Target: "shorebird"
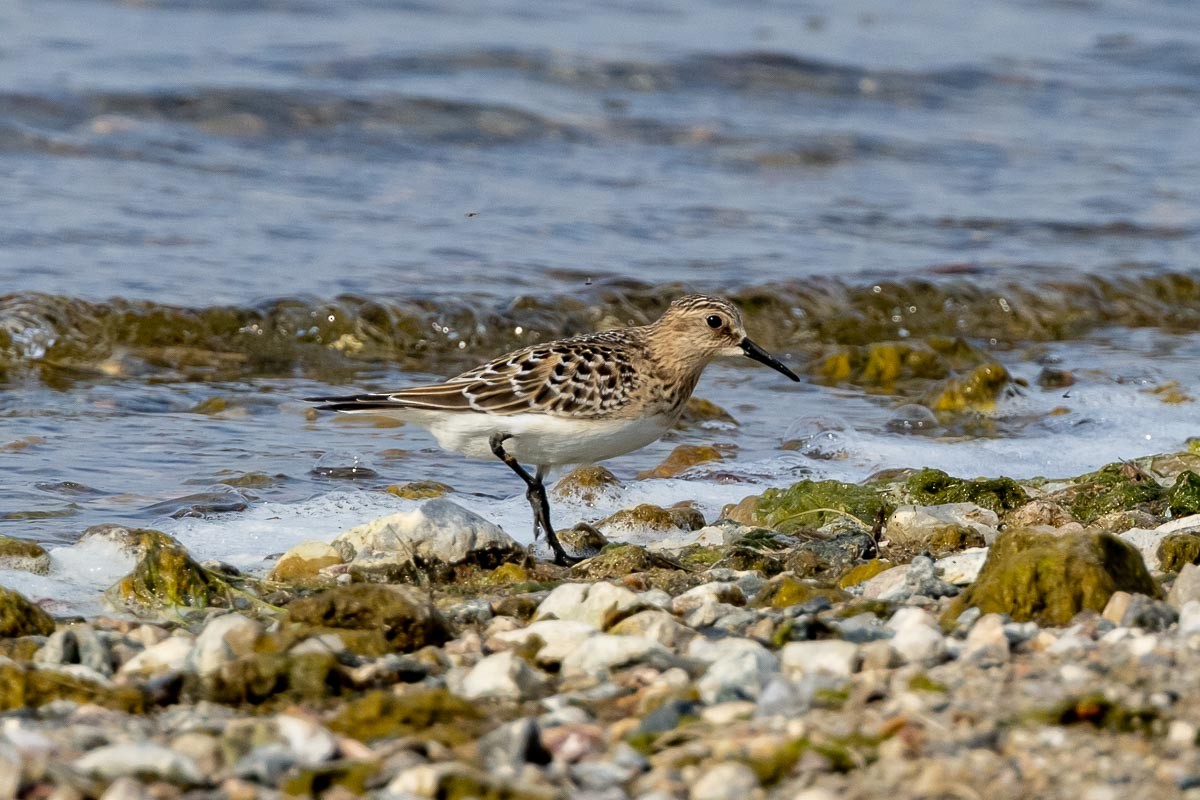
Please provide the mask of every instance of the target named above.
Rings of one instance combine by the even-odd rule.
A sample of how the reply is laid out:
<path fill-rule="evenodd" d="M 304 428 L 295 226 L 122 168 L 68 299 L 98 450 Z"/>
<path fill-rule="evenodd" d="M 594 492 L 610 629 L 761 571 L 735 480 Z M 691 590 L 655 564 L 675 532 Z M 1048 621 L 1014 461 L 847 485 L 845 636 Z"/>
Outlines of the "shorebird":
<path fill-rule="evenodd" d="M 525 482 L 534 520 L 534 539 L 543 532 L 558 564 L 567 565 L 581 560 L 567 554 L 552 527 L 544 480 L 551 467 L 597 462 L 636 450 L 660 438 L 675 425 L 704 368 L 717 357 L 747 356 L 799 382 L 799 376 L 747 337 L 739 310 L 726 300 L 706 295 L 688 295 L 675 300 L 658 320 L 649 325 L 597 332 L 525 347 L 442 382 L 381 393 L 309 398 L 319 409 L 348 413 L 386 414 L 427 428 L 442 448 L 477 458 L 499 458 Z M 535 465 L 532 474 L 521 462 Z"/>

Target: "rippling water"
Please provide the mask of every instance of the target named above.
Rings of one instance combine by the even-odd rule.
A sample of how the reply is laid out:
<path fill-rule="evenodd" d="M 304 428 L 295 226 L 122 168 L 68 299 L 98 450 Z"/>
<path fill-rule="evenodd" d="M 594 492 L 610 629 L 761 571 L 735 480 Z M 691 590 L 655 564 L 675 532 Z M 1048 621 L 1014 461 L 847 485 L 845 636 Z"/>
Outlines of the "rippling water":
<path fill-rule="evenodd" d="M 295 531 L 320 536 L 379 511 L 382 485 L 436 478 L 525 537 L 521 504 L 494 467 L 443 454 L 415 430 L 310 418 L 297 398 L 337 387 L 383 388 L 446 374 L 514 346 L 598 327 L 645 322 L 685 286 L 736 295 L 756 337 L 803 365 L 811 380 L 798 390 L 746 365 L 717 366 L 699 389 L 739 419 L 739 427 L 694 428 L 613 465 L 628 477 L 680 442 L 721 441 L 738 446 L 737 459 L 692 480 L 630 490 L 659 501 L 698 498 L 710 510 L 766 484 L 811 474 L 859 479 L 877 468 L 933 463 L 967 473 L 1068 474 L 1114 458 L 1179 447 L 1195 432 L 1200 232 L 1200 12 L 1190 3 L 1105 2 L 652 2 L 387 3 L 343 0 L 12 1 L 0 7 L 0 533 L 67 544 L 87 525 L 112 520 L 166 526 L 214 556 L 228 556 L 246 536 L 259 536 L 248 562 L 286 545 Z M 821 371 L 837 348 L 960 336 L 1017 378 L 991 411 L 940 421 L 928 436 L 897 433 L 896 409 L 930 391 L 924 378 L 886 387 Z M 1037 382 L 1045 368 L 1072 370 L 1074 388 Z M 358 480 L 331 477 L 327 469 L 360 463 L 373 471 Z"/>

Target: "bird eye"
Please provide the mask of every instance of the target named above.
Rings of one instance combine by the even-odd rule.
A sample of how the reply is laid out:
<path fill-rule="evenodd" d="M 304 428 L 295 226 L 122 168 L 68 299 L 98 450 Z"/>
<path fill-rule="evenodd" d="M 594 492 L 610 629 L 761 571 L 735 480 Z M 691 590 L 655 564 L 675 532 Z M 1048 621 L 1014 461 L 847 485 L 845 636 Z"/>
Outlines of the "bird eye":
<path fill-rule="evenodd" d="M 706 322 L 709 327 L 715 329 L 722 327 L 723 323 L 722 317 L 715 315 L 710 315 L 706 318 Z"/>

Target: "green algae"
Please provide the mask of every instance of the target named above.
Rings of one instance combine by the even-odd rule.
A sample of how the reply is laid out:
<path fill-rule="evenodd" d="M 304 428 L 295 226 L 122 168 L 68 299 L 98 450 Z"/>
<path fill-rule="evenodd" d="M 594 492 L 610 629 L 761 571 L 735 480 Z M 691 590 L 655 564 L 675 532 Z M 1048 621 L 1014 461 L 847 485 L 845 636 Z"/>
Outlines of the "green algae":
<path fill-rule="evenodd" d="M 979 479 L 965 479 L 953 477 L 941 470 L 925 468 L 908 477 L 901 488 L 907 502 L 916 505 L 936 505 L 952 503 L 969 502 L 991 510 L 998 514 L 1014 509 L 1027 503 L 1030 499 L 1024 489 L 1011 478 Z"/>
<path fill-rule="evenodd" d="M 1192 471 L 1188 470 L 1179 474 L 1167 497 L 1169 511 L 1173 516 L 1181 517 L 1200 513 L 1200 475 Z"/>
<path fill-rule="evenodd" d="M 117 606 L 141 613 L 170 608 L 184 607 L 201 608 L 216 605 L 225 607 L 233 605 L 235 592 L 227 581 L 198 564 L 182 545 L 166 534 L 152 530 L 130 530 L 143 554 L 132 571 L 107 590 L 106 596 Z"/>
<path fill-rule="evenodd" d="M 379 656 L 395 652 L 410 652 L 428 645 L 441 645 L 450 638 L 450 632 L 440 613 L 427 601 L 422 593 L 413 587 L 372 584 L 354 584 L 328 589 L 312 596 L 295 600 L 287 606 L 282 628 L 297 637 L 329 632 L 337 632 L 350 649 L 363 655 Z"/>
<path fill-rule="evenodd" d="M 761 588 L 752 601 L 753 607 L 780 609 L 803 604 L 822 596 L 833 603 L 847 600 L 850 596 L 842 590 L 835 587 L 822 586 L 800 580 L 792 575 L 782 575 L 774 578 Z"/>
<path fill-rule="evenodd" d="M 602 580 L 619 579 L 631 574 L 646 572 L 655 569 L 681 569 L 680 565 L 665 556 L 650 552 L 640 545 L 624 544 L 614 544 L 607 547 L 597 555 L 572 567 L 571 572 L 572 577 L 590 580 Z"/>
<path fill-rule="evenodd" d="M 785 532 L 822 526 L 839 519 L 849 517 L 860 522 L 866 530 L 871 528 L 878 517 L 888 515 L 892 508 L 875 489 L 834 480 L 817 481 L 805 480 L 797 483 L 786 489 L 769 489 L 760 496 L 754 511 L 754 523 Z"/>
<path fill-rule="evenodd" d="M 873 559 L 851 569 L 838 580 L 838 588 L 845 589 L 860 584 L 897 565 L 881 559 Z"/>
<path fill-rule="evenodd" d="M 1106 532 L 1048 533 L 1032 530 L 1002 532 L 993 544 L 978 579 L 952 602 L 943 618 L 943 623 L 950 623 L 968 607 L 977 607 L 984 613 L 1008 614 L 1016 621 L 1033 620 L 1044 626 L 1065 626 L 1079 612 L 1085 610 L 1102 611 L 1112 594 L 1118 590 L 1160 597 L 1162 592 L 1147 571 L 1140 553 L 1126 542 Z"/>
<path fill-rule="evenodd" d="M 913 691 L 919 691 L 944 694 L 950 690 L 946 685 L 932 679 L 925 672 L 918 672 L 911 677 L 908 682 L 908 688 Z"/>
<path fill-rule="evenodd" d="M 1100 470 L 1076 478 L 1072 485 L 1052 495 L 1050 499 L 1063 505 L 1080 522 L 1088 524 L 1111 512 L 1159 506 L 1167 491 L 1153 478 L 1133 463 L 1119 462 L 1104 466 Z"/>

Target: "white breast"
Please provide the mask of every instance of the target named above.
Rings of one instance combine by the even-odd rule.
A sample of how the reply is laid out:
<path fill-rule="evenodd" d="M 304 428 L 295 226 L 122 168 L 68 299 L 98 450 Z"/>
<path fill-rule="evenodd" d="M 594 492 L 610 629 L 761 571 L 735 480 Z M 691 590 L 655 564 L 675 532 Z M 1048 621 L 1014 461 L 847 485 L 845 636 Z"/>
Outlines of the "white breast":
<path fill-rule="evenodd" d="M 522 414 L 503 416 L 480 413 L 417 412 L 405 414 L 405 418 L 428 428 L 441 447 L 476 458 L 495 459 L 488 442 L 493 434 L 502 433 L 511 436 L 504 443 L 505 449 L 520 462 L 541 466 L 553 466 L 596 462 L 638 449 L 660 438 L 674 423 L 674 417 L 663 415 L 647 418 L 596 420 L 579 420 L 542 414 Z"/>

